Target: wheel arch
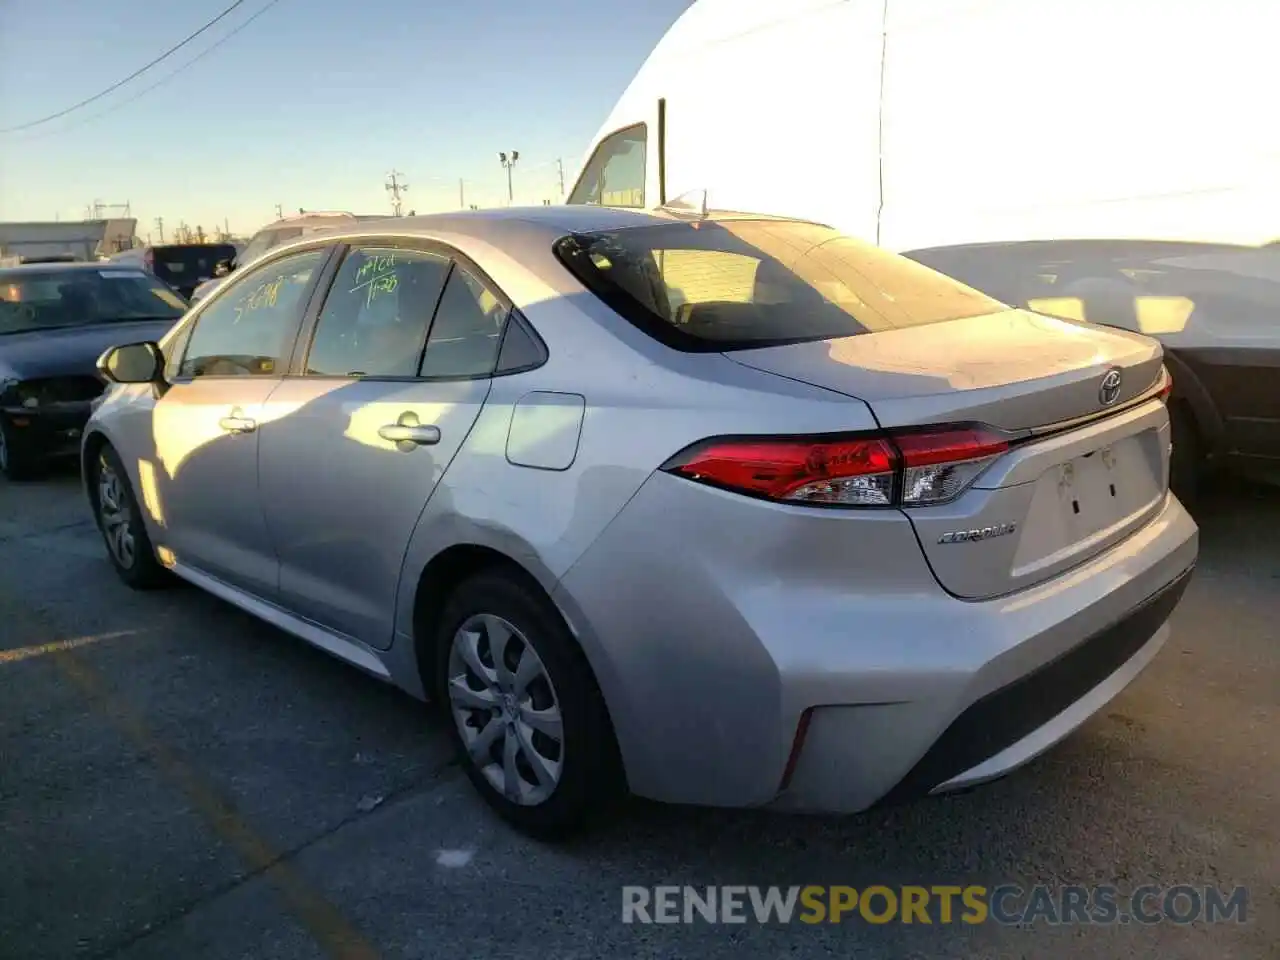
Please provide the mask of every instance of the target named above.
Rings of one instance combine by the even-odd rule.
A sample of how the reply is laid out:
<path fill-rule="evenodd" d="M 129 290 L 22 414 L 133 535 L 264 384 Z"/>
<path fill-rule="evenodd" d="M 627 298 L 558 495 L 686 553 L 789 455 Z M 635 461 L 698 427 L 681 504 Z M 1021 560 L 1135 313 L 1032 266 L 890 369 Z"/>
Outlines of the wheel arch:
<path fill-rule="evenodd" d="M 90 482 L 90 468 L 94 460 L 105 446 L 114 446 L 109 436 L 99 428 L 91 428 L 83 436 L 80 453 L 80 471 L 81 481 L 86 494 L 91 499 L 95 495 Z"/>
<path fill-rule="evenodd" d="M 459 585 L 483 572 L 501 571 L 520 581 L 554 606 L 549 593 L 535 575 L 506 552 L 486 544 L 467 542 L 450 545 L 433 556 L 418 574 L 413 593 L 411 632 L 418 673 L 425 693 L 430 698 L 434 689 L 434 646 L 440 617 L 449 598 Z"/>
<path fill-rule="evenodd" d="M 1200 379 L 1178 353 L 1166 346 L 1164 350 L 1164 361 L 1173 378 L 1174 384 L 1171 403 L 1180 404 L 1190 412 L 1192 424 L 1203 447 L 1203 453 L 1208 457 L 1220 452 L 1224 430 L 1222 418 L 1212 397 Z"/>

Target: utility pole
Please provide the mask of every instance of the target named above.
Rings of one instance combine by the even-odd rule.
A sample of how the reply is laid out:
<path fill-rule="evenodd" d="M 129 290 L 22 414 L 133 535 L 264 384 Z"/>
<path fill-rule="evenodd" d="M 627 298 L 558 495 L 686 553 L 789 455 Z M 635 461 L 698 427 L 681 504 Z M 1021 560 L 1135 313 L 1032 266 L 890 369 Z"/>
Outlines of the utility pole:
<path fill-rule="evenodd" d="M 565 196 L 564 174 L 563 163 L 561 157 L 556 160 L 558 176 L 559 194 L 562 201 Z"/>
<path fill-rule="evenodd" d="M 513 150 L 508 159 L 508 154 L 504 152 L 499 152 L 500 163 L 507 173 L 509 201 L 509 206 L 513 205 L 512 169 L 519 158 L 519 152 Z"/>
<path fill-rule="evenodd" d="M 393 169 L 388 175 L 388 181 L 385 185 L 385 188 L 391 196 L 394 216 L 400 217 L 402 212 L 402 194 L 408 191 L 409 185 L 398 180 L 403 174 Z"/>
<path fill-rule="evenodd" d="M 155 217 L 155 224 L 161 245 L 164 244 L 164 221 L 163 217 Z"/>
<path fill-rule="evenodd" d="M 465 195 L 464 190 L 464 181 L 460 177 L 458 182 L 459 188 L 459 199 L 460 209 L 466 209 Z"/>
<path fill-rule="evenodd" d="M 197 243 L 204 244 L 206 241 L 206 235 L 201 225 L 197 225 L 196 230 L 196 239 Z"/>
<path fill-rule="evenodd" d="M 230 240 L 231 236 L 229 229 L 229 219 L 224 217 L 223 237 L 221 238 L 225 241 Z"/>
<path fill-rule="evenodd" d="M 277 219 L 283 219 L 282 205 L 278 202 L 275 206 L 276 216 Z"/>

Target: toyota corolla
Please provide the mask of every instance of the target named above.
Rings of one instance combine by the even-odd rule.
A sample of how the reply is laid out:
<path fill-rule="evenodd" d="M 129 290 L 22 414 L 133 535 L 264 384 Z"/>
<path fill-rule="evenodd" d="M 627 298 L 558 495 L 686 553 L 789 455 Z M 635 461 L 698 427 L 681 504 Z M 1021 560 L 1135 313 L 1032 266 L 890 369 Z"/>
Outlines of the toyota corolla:
<path fill-rule="evenodd" d="M 181 578 L 414 695 L 441 703 L 468 776 L 485 799 L 518 827 L 548 836 L 579 825 L 620 789 L 668 802 L 846 812 L 977 783 L 1011 771 L 1060 740 L 1112 698 L 1156 656 L 1197 557 L 1197 528 L 1169 489 L 1168 381 L 1159 344 L 1143 336 L 1015 310 L 927 268 L 809 222 L 741 215 L 571 207 L 479 212 L 362 223 L 282 247 L 232 277 L 161 340 L 116 347 L 99 361 L 110 388 L 88 426 L 82 450 L 87 493 L 118 575 L 137 588 Z"/>

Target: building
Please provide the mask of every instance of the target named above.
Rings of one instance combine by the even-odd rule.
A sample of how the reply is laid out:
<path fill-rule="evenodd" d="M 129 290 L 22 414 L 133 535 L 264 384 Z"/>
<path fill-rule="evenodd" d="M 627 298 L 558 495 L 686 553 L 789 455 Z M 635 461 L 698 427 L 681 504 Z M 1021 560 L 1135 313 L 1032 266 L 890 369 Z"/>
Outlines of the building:
<path fill-rule="evenodd" d="M 135 245 L 136 218 L 56 222 L 0 222 L 0 258 L 19 257 L 24 258 L 71 255 L 80 260 L 91 260 L 129 249 Z"/>

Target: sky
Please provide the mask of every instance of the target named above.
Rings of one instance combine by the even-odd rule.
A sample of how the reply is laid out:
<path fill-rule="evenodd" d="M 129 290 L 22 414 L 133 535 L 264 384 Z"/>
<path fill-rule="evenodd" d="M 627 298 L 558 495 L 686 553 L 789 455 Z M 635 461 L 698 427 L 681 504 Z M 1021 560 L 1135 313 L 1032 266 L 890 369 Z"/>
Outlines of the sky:
<path fill-rule="evenodd" d="M 47 124 L 0 135 L 0 221 L 82 219 L 91 203 L 130 204 L 140 237 L 156 231 L 155 217 L 211 231 L 226 222 L 235 234 L 246 235 L 275 218 L 275 208 L 341 209 L 359 213 L 391 213 L 386 175 L 394 168 L 408 186 L 404 212 L 458 209 L 460 177 L 466 204 L 505 204 L 508 180 L 497 153 L 520 151 L 512 175 L 516 203 L 560 202 L 557 159 L 570 182 L 599 126 L 648 53 L 690 0 L 599 1 L 587 0 L 277 0 L 247 27 L 170 79 L 166 78 L 272 2 L 246 0 L 239 8 L 173 56 L 108 96 Z M 71 106 L 124 78 L 217 15 L 232 0 L 186 0 L 162 5 L 151 0 L 0 0 L 0 129 L 16 126 Z"/>

